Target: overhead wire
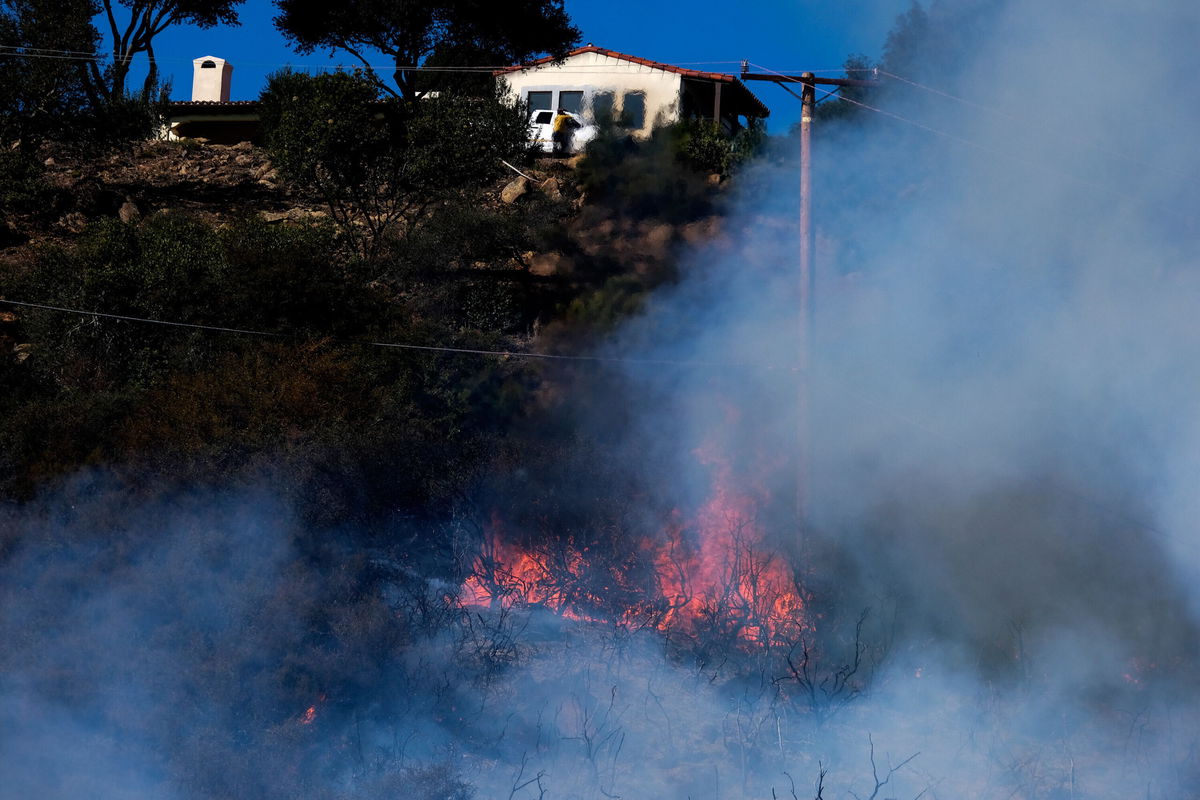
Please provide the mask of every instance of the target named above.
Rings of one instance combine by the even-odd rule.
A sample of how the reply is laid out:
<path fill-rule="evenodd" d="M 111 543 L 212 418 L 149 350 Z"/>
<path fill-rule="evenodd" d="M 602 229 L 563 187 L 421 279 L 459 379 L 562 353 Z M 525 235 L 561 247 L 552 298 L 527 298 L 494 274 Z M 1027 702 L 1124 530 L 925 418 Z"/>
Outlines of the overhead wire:
<path fill-rule="evenodd" d="M 112 54 L 47 48 L 34 48 L 21 45 L 0 45 L 0 56 L 97 62 L 111 60 Z M 403 65 L 391 64 L 368 64 L 354 63 L 353 68 L 369 69 L 373 71 L 390 71 L 491 73 L 527 65 L 500 64 L 496 65 L 438 65 L 416 64 Z M 614 64 L 559 64 L 554 68 L 576 72 L 589 72 L 610 71 L 614 68 L 631 69 L 644 69 L 647 65 L 630 62 Z M 239 66 L 272 67 L 289 67 L 305 69 L 339 69 L 340 65 L 324 64 L 298 64 L 294 62 L 239 62 Z M 678 63 L 673 66 L 741 65 L 741 60 Z M 197 59 L 156 55 L 156 63 L 191 63 Z"/>
<path fill-rule="evenodd" d="M 954 95 L 945 91 L 881 69 L 879 74 L 925 92 L 1002 118 L 1015 123 L 1022 123 L 1022 118 L 1012 113 Z M 1064 140 L 1083 145 L 1110 156 L 1122 159 L 1138 166 L 1157 170 L 1161 168 L 1132 156 L 1126 152 L 1117 151 L 1076 136 L 1064 135 Z"/>
<path fill-rule="evenodd" d="M 1146 201 L 1110 185 L 1102 184 L 1030 159 L 942 130 L 894 112 L 848 97 L 843 94 L 838 95 L 836 90 L 825 89 L 819 85 L 813 85 L 814 90 L 828 96 L 837 95 L 842 101 L 946 139 L 1002 159 L 1021 164 L 1039 171 L 1055 175 L 1083 186 L 1116 196 L 1144 206 Z M 805 84 L 802 79 L 756 64 L 749 65 L 792 83 Z M 1159 213 L 1190 224 L 1191 220 L 1170 209 L 1160 209 Z"/>
<path fill-rule="evenodd" d="M 887 110 L 841 95 L 843 101 L 988 153 L 1054 173 L 1084 185 L 1118 195 L 1137 202 L 1143 202 L 1111 187 L 1102 185 L 1059 171 L 1049 169 L 1042 165 L 932 127 Z M 1147 522 L 1129 513 L 1070 486 L 1054 486 L 1057 491 L 1096 510 L 1165 541 L 1185 544 L 1179 536 Z M 909 426 L 930 436 L 945 441 L 944 434 L 875 400 L 853 387 L 841 382 L 844 391 Z M 757 64 L 750 64 L 756 68 L 796 83 L 805 83 L 804 81 Z M 832 96 L 837 92 L 813 85 L 813 89 Z M 1200 552 L 1200 544 L 1186 542 L 1188 546 Z"/>
<path fill-rule="evenodd" d="M 324 336 L 314 333 L 282 333 L 253 329 L 184 322 L 74 308 L 49 304 L 0 298 L 0 304 L 91 317 L 171 327 L 285 340 L 296 340 L 310 337 L 321 338 L 337 343 L 388 349 L 518 359 L 643 365 L 648 366 L 667 366 L 739 368 L 757 367 L 773 368 L 768 364 L 645 358 L 632 358 L 612 356 L 541 353 L 525 351 L 458 347 L 445 345 L 431 345 Z"/>

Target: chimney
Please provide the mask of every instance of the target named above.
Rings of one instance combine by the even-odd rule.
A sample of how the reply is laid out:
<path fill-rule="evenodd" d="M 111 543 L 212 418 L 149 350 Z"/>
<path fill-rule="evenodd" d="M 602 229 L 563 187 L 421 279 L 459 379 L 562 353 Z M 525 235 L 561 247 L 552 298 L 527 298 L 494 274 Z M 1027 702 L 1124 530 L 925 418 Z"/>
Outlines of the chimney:
<path fill-rule="evenodd" d="M 212 56 L 207 56 L 193 60 L 194 70 L 192 101 L 199 101 L 228 102 L 230 98 L 231 75 L 234 68 L 223 59 Z"/>

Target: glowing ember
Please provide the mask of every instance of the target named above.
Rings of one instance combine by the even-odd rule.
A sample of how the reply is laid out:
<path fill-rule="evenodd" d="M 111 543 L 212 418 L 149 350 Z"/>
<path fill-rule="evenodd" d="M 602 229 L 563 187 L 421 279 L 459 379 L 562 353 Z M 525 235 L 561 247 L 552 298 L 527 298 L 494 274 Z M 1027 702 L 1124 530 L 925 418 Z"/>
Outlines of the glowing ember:
<path fill-rule="evenodd" d="M 315 721 L 319 705 L 325 702 L 326 695 L 322 693 L 319 695 L 315 704 L 308 707 L 298 720 L 301 725 L 310 725 Z"/>

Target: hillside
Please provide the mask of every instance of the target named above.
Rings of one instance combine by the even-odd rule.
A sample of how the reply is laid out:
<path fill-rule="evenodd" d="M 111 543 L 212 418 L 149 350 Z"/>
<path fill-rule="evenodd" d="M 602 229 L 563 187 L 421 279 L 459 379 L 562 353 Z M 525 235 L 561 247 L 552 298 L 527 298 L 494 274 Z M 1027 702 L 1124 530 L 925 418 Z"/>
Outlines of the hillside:
<path fill-rule="evenodd" d="M 95 157 L 48 143 L 37 203 L 15 209 L 0 256 L 0 298 L 170 322 L 261 331 L 267 338 L 201 332 L 9 306 L 0 320 L 0 352 L 7 384 L 0 435 L 7 446 L 0 477 L 7 491 L 23 497 L 83 465 L 154 471 L 174 482 L 249 467 L 272 454 L 320 451 L 359 460 L 358 446 L 326 442 L 332 429 L 356 430 L 381 387 L 372 381 L 405 381 L 407 391 L 439 393 L 430 423 L 462 414 L 506 425 L 535 412 L 541 397 L 559 396 L 536 363 L 454 358 L 437 362 L 477 380 L 524 385 L 502 411 L 458 397 L 462 387 L 417 386 L 352 339 L 504 351 L 585 352 L 616 319 L 637 309 L 643 292 L 675 277 L 677 259 L 687 248 L 718 236 L 719 187 L 652 149 L 596 167 L 544 157 L 521 163 L 522 177 L 505 168 L 478 192 L 446 192 L 411 229 L 368 262 L 349 254 L 321 196 L 283 180 L 262 147 L 189 141 L 143 143 Z M 674 169 L 688 202 L 660 204 L 667 214 L 646 214 L 644 190 L 627 176 Z M 301 392 L 299 406 L 278 403 L 290 383 L 306 379 L 322 387 Z M 263 386 L 248 400 L 241 376 L 247 370 L 279 386 Z M 335 379 L 321 359 L 348 359 L 360 367 Z M 232 418 L 223 410 L 231 393 L 252 408 Z M 383 495 L 368 505 L 393 506 L 395 499 Z M 299 358 L 307 362 L 299 373 L 284 363 Z M 361 406 L 347 400 L 345 392 L 361 394 Z M 398 433 L 384 424 L 383 439 Z"/>

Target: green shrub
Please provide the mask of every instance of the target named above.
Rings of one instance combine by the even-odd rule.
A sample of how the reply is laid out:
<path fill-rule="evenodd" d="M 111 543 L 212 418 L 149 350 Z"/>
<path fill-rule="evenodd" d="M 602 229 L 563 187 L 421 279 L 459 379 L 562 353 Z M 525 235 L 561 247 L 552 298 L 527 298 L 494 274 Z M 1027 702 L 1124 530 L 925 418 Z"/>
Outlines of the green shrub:
<path fill-rule="evenodd" d="M 711 213 L 714 207 L 714 192 L 706 180 L 709 174 L 727 175 L 761 152 L 766 139 L 763 124 L 755 122 L 731 136 L 709 120 L 685 120 L 680 122 L 655 128 L 648 140 L 637 141 L 614 125 L 602 125 L 598 134 L 587 146 L 587 157 L 580 165 L 578 173 L 581 188 L 622 215 L 638 218 L 656 217 L 672 223 L 688 222 Z"/>
<path fill-rule="evenodd" d="M 43 179 L 43 166 L 34 153 L 19 149 L 8 149 L 0 148 L 0 211 L 8 214 L 40 209 L 45 205 L 49 190 Z"/>
<path fill-rule="evenodd" d="M 503 103 L 498 95 L 476 99 L 450 94 L 433 97 L 412 106 L 380 98 L 378 85 L 362 73 L 342 71 L 311 76 L 287 70 L 272 75 L 262 96 L 262 120 L 267 150 L 285 178 L 322 196 L 343 235 L 360 255 L 370 258 L 381 252 L 387 240 L 416 226 L 433 203 L 446 195 L 460 195 L 488 184 L 503 167 L 500 160 L 519 157 L 528 147 L 523 110 Z"/>
<path fill-rule="evenodd" d="M 695 170 L 712 174 L 728 175 L 747 161 L 760 153 L 765 141 L 765 130 L 761 122 L 756 120 L 731 136 L 720 126 L 708 120 L 691 120 L 679 123 L 675 131 L 677 157 Z"/>
<path fill-rule="evenodd" d="M 587 157 L 581 162 L 577 174 L 581 190 L 619 215 L 637 219 L 656 218 L 678 224 L 708 215 L 714 208 L 714 194 L 704 175 L 682 162 L 677 155 L 677 127 L 669 126 L 656 129 L 648 140 L 639 142 L 614 127 L 603 128 L 586 148 Z"/>

